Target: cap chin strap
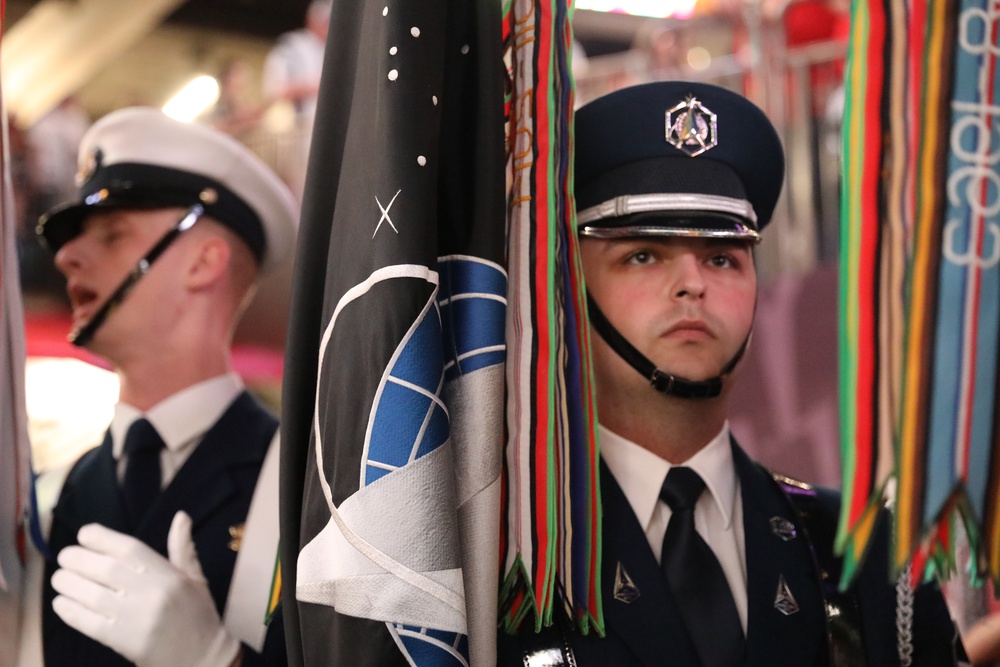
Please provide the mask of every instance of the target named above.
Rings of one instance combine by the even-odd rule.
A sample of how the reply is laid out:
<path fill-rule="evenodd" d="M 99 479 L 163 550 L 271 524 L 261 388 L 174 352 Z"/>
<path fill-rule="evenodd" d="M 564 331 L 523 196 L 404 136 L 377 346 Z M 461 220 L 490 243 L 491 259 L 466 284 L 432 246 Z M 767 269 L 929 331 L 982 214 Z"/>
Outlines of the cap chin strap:
<path fill-rule="evenodd" d="M 188 209 L 183 217 L 140 259 L 132 270 L 105 302 L 84 325 L 68 334 L 68 341 L 79 347 L 86 346 L 109 316 L 126 298 L 140 278 L 146 274 L 152 264 L 181 233 L 192 227 L 204 213 L 204 207 L 200 204 L 195 204 Z"/>
<path fill-rule="evenodd" d="M 587 298 L 591 323 L 604 340 L 619 356 L 646 378 L 655 389 L 663 394 L 688 399 L 706 399 L 720 396 L 723 385 L 723 377 L 731 372 L 743 356 L 748 345 L 750 336 L 746 338 L 738 351 L 722 370 L 721 375 L 702 381 L 696 381 L 683 378 L 662 371 L 618 332 L 602 312 L 589 293 Z"/>

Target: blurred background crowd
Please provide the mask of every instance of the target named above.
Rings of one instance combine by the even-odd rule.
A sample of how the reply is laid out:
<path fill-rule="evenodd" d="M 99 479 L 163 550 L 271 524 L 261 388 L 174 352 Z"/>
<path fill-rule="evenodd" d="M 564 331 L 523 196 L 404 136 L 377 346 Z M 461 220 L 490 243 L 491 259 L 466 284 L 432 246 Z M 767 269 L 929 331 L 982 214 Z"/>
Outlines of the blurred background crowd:
<path fill-rule="evenodd" d="M 756 260 L 763 283 L 757 336 L 737 399 L 742 417 L 734 426 L 757 455 L 793 475 L 833 486 L 840 485 L 836 396 L 836 268 L 839 216 L 839 123 L 849 15 L 845 0 L 668 0 L 617 2 L 586 0 L 575 3 L 573 60 L 578 105 L 623 86 L 652 80 L 685 79 L 716 83 L 745 94 L 766 111 L 781 133 L 789 166 L 784 194 Z M 9 113 L 22 278 L 28 314 L 29 354 L 81 356 L 65 342 L 63 281 L 33 233 L 39 215 L 74 192 L 77 144 L 90 122 L 115 109 L 138 104 L 161 107 L 172 116 L 220 128 L 251 148 L 301 196 L 331 5 L 323 0 L 148 0 L 125 3 L 100 0 L 8 0 L 2 58 L 4 99 Z M 246 353 L 246 372 L 277 404 L 292 270 L 289 264 L 262 285 L 236 336 L 237 351 Z M 760 386 L 768 393 L 761 406 Z"/>
<path fill-rule="evenodd" d="M 24 238 L 31 238 L 37 215 L 73 192 L 77 142 L 91 121 L 114 109 L 137 104 L 163 107 L 173 116 L 214 125 L 248 145 L 287 181 L 296 195 L 301 193 L 327 26 L 328 4 L 303 0 L 267 3 L 244 0 L 214 0 L 199 3 L 162 0 L 143 4 L 143 10 L 123 12 L 117 3 L 9 0 L 3 58 L 4 93 L 11 120 L 11 146 L 15 169 L 18 214 Z M 577 2 L 573 62 L 578 104 L 620 87 L 644 81 L 676 78 L 715 82 L 754 98 L 782 130 L 792 166 L 781 224 L 781 241 L 761 263 L 765 275 L 809 269 L 836 256 L 837 215 L 836 160 L 840 88 L 849 19 L 845 0 L 776 0 L 748 3 L 738 0 L 678 0 L 674 2 L 634 2 L 636 14 L 579 9 L 588 5 Z M 54 289 L 47 259 L 25 243 L 24 256 L 25 288 L 33 292 Z M 99 36 L 78 34 L 93 25 L 101 25 Z"/>

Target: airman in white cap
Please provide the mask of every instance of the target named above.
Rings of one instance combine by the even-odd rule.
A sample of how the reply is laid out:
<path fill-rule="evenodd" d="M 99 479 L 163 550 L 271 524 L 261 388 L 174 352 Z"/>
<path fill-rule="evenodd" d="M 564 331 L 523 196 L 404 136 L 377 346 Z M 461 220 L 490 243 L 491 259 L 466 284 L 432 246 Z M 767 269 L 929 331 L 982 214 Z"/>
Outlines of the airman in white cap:
<path fill-rule="evenodd" d="M 277 420 L 247 392 L 229 361 L 233 331 L 255 288 L 258 274 L 272 269 L 291 256 L 297 223 L 297 205 L 287 187 L 247 148 L 210 128 L 175 121 L 155 109 L 131 108 L 111 113 L 93 125 L 80 144 L 79 198 L 50 212 L 39 222 L 38 233 L 55 254 L 56 266 L 66 277 L 73 322 L 72 341 L 107 359 L 120 378 L 120 399 L 103 444 L 86 453 L 70 470 L 53 512 L 45 574 L 42 637 L 47 665 L 178 665 L 285 664 L 281 621 L 254 633 L 240 633 L 237 620 L 242 586 L 236 583 L 250 556 L 239 550 L 251 531 L 277 534 L 277 525 L 261 525 L 250 512 L 252 500 L 274 503 L 277 489 L 264 489 L 262 467 L 276 444 Z M 260 554 L 273 566 L 276 550 Z"/>

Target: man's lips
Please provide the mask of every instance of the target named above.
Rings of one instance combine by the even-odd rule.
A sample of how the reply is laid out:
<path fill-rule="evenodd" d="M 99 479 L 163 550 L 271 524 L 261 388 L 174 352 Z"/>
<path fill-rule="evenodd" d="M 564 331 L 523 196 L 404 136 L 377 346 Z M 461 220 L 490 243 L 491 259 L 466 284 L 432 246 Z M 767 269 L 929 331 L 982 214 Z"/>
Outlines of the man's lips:
<path fill-rule="evenodd" d="M 711 331 L 707 324 L 701 320 L 691 319 L 684 319 L 676 322 L 667 328 L 663 333 L 663 337 L 684 338 L 689 337 L 702 339 L 712 337 Z"/>
<path fill-rule="evenodd" d="M 76 316 L 81 316 L 91 309 L 98 299 L 97 292 L 82 284 L 72 282 L 67 285 L 67 291 L 75 317 Z"/>

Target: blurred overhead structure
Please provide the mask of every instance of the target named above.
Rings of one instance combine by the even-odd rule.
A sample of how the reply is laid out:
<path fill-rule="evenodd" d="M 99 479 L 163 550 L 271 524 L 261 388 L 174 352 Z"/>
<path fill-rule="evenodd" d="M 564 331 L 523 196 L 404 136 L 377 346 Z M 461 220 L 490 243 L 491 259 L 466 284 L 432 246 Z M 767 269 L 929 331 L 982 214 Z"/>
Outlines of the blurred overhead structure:
<path fill-rule="evenodd" d="M 698 9 L 690 19 L 659 19 L 578 9 L 573 16 L 574 39 L 588 57 L 577 77 L 577 101 L 581 103 L 622 86 L 657 79 L 685 79 L 712 82 L 746 94 L 763 108 L 781 132 L 789 163 L 787 188 L 773 226 L 775 242 L 761 248 L 757 264 L 763 280 L 783 272 L 807 272 L 818 263 L 832 261 L 838 250 L 840 80 L 845 44 L 833 34 L 833 8 L 846 0 L 698 0 Z M 5 0 L 10 27 L 3 45 L 4 90 L 18 126 L 24 130 L 67 95 L 75 94 L 80 105 L 93 120 L 123 105 L 161 106 L 196 75 L 217 75 L 234 61 L 243 62 L 249 74 L 244 99 L 247 107 L 260 107 L 262 123 L 241 129 L 239 138 L 282 174 L 300 161 L 302 138 L 277 108 L 265 109 L 259 83 L 265 55 L 281 32 L 301 25 L 308 0 Z M 199 118 L 212 123 L 210 112 Z"/>
<path fill-rule="evenodd" d="M 37 5 L 4 36 L 2 53 L 4 90 L 8 109 L 23 125 L 29 125 L 81 86 L 110 61 L 125 51 L 163 21 L 184 0 L 145 0 L 128 4 L 128 10 L 124 12 L 122 0 L 45 0 Z"/>

